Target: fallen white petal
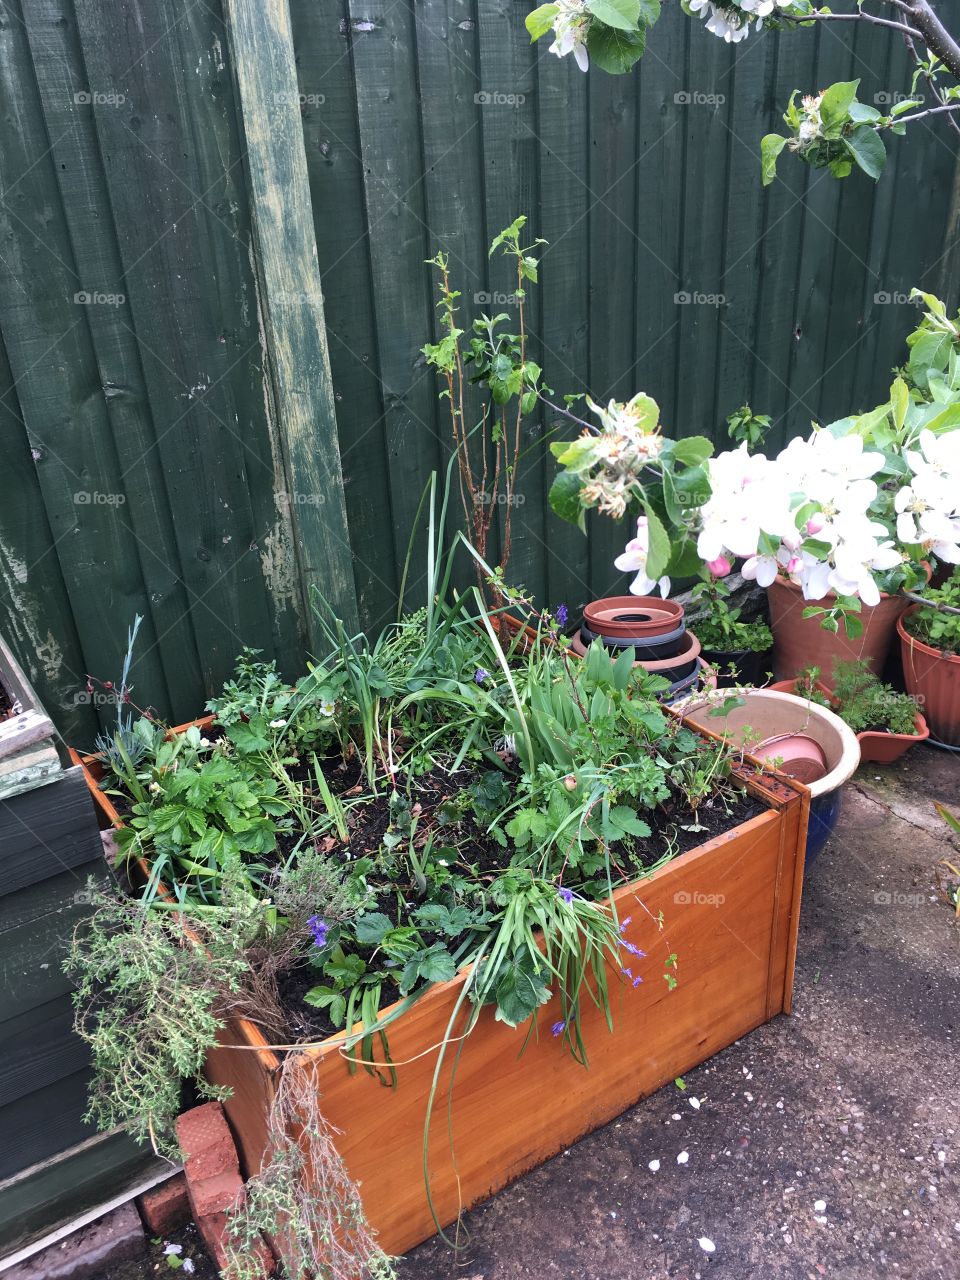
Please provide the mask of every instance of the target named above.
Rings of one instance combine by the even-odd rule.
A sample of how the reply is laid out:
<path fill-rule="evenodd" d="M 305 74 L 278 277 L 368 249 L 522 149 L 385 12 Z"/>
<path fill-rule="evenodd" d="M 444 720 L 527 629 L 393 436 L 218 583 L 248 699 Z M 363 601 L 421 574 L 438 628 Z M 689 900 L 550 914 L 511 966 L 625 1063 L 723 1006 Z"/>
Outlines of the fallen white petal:
<path fill-rule="evenodd" d="M 178 1244 L 166 1243 L 164 1250 L 164 1254 L 165 1256 L 182 1254 L 183 1246 Z"/>
<path fill-rule="evenodd" d="M 814 1208 L 817 1213 L 823 1213 L 827 1208 L 826 1201 L 822 1199 L 818 1199 L 814 1204 Z"/>
<path fill-rule="evenodd" d="M 677 1164 L 686 1164 L 689 1159 L 689 1155 L 687 1151 L 683 1151 L 678 1154 L 677 1159 Z"/>
<path fill-rule="evenodd" d="M 703 1236 L 698 1239 L 699 1246 L 707 1253 L 713 1253 L 716 1247 L 713 1241 L 707 1237 Z"/>
<path fill-rule="evenodd" d="M 650 1171 L 655 1173 L 659 1170 L 661 1161 L 658 1159 L 653 1159 L 648 1163 L 648 1167 Z"/>
<path fill-rule="evenodd" d="M 187 1273 L 193 1273 L 195 1269 L 194 1261 L 188 1257 L 183 1260 L 183 1271 Z"/>
<path fill-rule="evenodd" d="M 690 1097 L 689 1102 L 690 1106 L 695 1110 L 699 1110 L 701 1106 L 701 1102 L 699 1098 L 695 1097 Z"/>

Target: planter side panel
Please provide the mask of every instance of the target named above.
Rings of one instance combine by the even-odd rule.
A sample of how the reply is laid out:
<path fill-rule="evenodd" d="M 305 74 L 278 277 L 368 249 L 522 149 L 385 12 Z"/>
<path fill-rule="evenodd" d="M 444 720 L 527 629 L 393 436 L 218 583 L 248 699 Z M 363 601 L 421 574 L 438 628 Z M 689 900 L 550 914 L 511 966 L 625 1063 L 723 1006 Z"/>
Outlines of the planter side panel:
<path fill-rule="evenodd" d="M 804 807 L 798 795 L 779 812 L 771 810 L 700 850 L 691 851 L 651 879 L 616 893 L 620 917 L 633 916 L 625 937 L 649 953 L 645 960 L 623 957 L 644 980 L 637 989 L 611 975 L 614 1034 L 592 1004 L 584 1010 L 583 1027 L 590 1063 L 585 1071 L 549 1029 L 560 1015 L 556 1000 L 541 1011 L 539 1031 L 520 1055 L 526 1029 L 510 1030 L 485 1011 L 463 1047 L 454 1082 L 452 1117 L 454 1166 L 447 1134 L 447 1105 L 456 1043 L 448 1051 L 440 1076 L 430 1137 L 431 1188 L 438 1215 L 443 1223 L 610 1119 L 675 1076 L 695 1066 L 787 1006 L 799 896 L 798 856 L 802 857 Z M 314 1070 L 325 1116 L 343 1134 L 337 1142 L 353 1177 L 360 1182 L 367 1214 L 388 1253 L 402 1253 L 435 1232 L 422 1181 L 422 1144 L 426 1106 L 438 1053 L 460 987 L 456 981 L 430 993 L 389 1031 L 391 1057 L 396 1064 L 400 1084 L 392 1091 L 362 1070 L 351 1076 L 336 1049 L 313 1051 Z M 678 987 L 670 992 L 662 975 L 669 954 L 679 956 Z M 664 931 L 653 923 L 662 910 Z"/>
<path fill-rule="evenodd" d="M 221 1048 L 208 1053 L 204 1074 L 211 1084 L 229 1088 L 232 1092 L 223 1105 L 241 1156 L 241 1165 L 245 1178 L 259 1174 L 268 1146 L 268 1119 L 274 1096 L 273 1072 L 279 1064 L 269 1051 L 250 1048 L 251 1043 L 262 1042 L 259 1032 L 250 1024 L 240 1019 L 225 1025 L 218 1038 Z"/>

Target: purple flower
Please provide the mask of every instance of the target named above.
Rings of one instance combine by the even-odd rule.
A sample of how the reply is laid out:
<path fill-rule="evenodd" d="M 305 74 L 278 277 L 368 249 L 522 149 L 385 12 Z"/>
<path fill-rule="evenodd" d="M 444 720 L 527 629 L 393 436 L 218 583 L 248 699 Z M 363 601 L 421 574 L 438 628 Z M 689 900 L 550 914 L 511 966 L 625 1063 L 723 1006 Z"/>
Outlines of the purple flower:
<path fill-rule="evenodd" d="M 572 903 L 575 895 L 571 889 L 564 887 L 560 887 L 558 890 L 558 895 L 562 901 L 568 904 Z"/>
<path fill-rule="evenodd" d="M 327 936 L 329 927 L 325 921 L 317 915 L 313 915 L 307 920 L 307 925 L 312 935 L 314 944 L 317 948 L 321 949 L 325 947 L 327 943 Z"/>
<path fill-rule="evenodd" d="M 556 1038 L 563 1034 L 566 1028 L 566 1021 L 559 1021 L 554 1023 L 551 1029 L 552 1031 L 552 1035 Z"/>
<path fill-rule="evenodd" d="M 636 988 L 639 984 L 643 982 L 643 977 L 639 975 L 633 978 L 632 983 L 633 988 Z"/>
<path fill-rule="evenodd" d="M 631 969 L 625 967 L 621 967 L 621 973 L 626 977 L 632 979 L 633 975 Z"/>
<path fill-rule="evenodd" d="M 621 922 L 619 926 L 619 931 L 621 935 L 625 933 L 627 928 L 632 921 L 632 917 L 629 916 L 624 918 Z"/>
<path fill-rule="evenodd" d="M 567 623 L 568 619 L 568 609 L 566 603 L 562 603 L 557 606 L 554 615 L 557 623 L 560 627 L 564 627 Z"/>
<path fill-rule="evenodd" d="M 624 950 L 639 958 L 646 958 L 646 952 L 642 950 L 632 943 L 624 941 L 620 945 Z"/>
<path fill-rule="evenodd" d="M 481 668 L 477 668 L 474 677 L 476 683 L 482 684 L 491 677 L 489 673 L 486 669 Z"/>

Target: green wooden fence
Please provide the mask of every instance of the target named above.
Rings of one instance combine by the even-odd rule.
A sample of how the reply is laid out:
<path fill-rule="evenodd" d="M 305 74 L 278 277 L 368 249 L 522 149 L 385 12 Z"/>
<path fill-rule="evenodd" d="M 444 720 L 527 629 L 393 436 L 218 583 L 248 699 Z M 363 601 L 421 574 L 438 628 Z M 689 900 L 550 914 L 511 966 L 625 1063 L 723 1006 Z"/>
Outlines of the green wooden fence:
<path fill-rule="evenodd" d="M 442 246 L 451 253 L 466 314 L 500 305 L 511 285 L 485 254 L 490 237 L 521 211 L 548 241 L 532 323 L 548 382 L 560 392 L 653 393 L 671 431 L 716 433 L 722 418 L 745 399 L 776 418 L 776 438 L 881 399 L 914 311 L 900 300 L 914 283 L 958 299 L 956 155 L 949 134 L 936 126 L 892 147 L 890 171 L 878 188 L 857 175 L 842 184 L 785 161 L 780 182 L 760 192 L 757 146 L 791 89 L 862 75 L 864 100 L 909 87 L 904 52 L 877 30 L 755 38 L 729 49 L 669 6 L 635 75 L 586 75 L 527 42 L 520 0 L 221 0 L 9 0 L 0 17 L 0 414 L 6 482 L 0 513 L 0 625 L 67 734 L 86 745 L 98 718 L 84 698 L 84 673 L 114 674 L 133 613 L 147 616 L 136 672 L 137 696 L 178 719 L 194 714 L 244 643 L 276 653 L 292 675 L 311 639 L 309 600 L 316 586 L 347 616 L 373 627 L 389 613 L 423 481 L 446 457 L 446 430 L 419 347 L 433 334 L 433 296 L 425 259 Z M 515 522 L 513 573 L 545 601 L 575 603 L 621 583 L 610 562 L 625 532 L 596 521 L 587 539 L 557 523 L 544 504 L 551 464 L 533 449 Z"/>

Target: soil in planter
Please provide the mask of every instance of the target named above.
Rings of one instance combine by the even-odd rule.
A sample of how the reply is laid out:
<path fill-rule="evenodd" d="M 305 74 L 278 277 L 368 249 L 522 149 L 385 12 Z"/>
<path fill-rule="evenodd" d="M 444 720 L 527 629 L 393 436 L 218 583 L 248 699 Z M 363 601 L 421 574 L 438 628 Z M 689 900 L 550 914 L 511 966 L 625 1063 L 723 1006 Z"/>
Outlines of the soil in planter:
<path fill-rule="evenodd" d="M 457 798 L 478 776 L 469 766 L 452 775 L 437 769 L 416 780 L 414 793 L 419 807 L 415 846 L 422 848 L 431 833 L 436 843 L 457 847 L 457 858 L 451 868 L 482 882 L 491 882 L 509 867 L 513 849 L 504 847 L 482 829 L 469 811 L 450 822 L 448 815 Z M 652 830 L 649 837 L 634 840 L 629 848 L 619 843 L 610 847 L 611 860 L 627 880 L 637 878 L 661 861 L 668 848 L 676 857 L 745 822 L 763 811 L 763 805 L 744 790 L 730 798 L 726 807 L 718 800 L 709 800 L 699 807 L 696 823 L 690 811 L 673 801 L 642 815 Z M 288 1041 L 319 1040 L 342 1032 L 324 1011 L 305 1004 L 304 995 L 324 979 L 307 963 L 278 976 L 280 1002 L 286 1015 Z M 348 855 L 352 859 L 377 854 L 391 822 L 390 796 L 383 794 L 350 811 L 350 839 L 347 847 L 332 836 L 326 837 L 322 851 L 335 860 Z M 401 875 L 382 885 L 371 910 L 380 911 L 398 925 L 420 898 L 416 884 Z M 331 789 L 346 797 L 359 787 L 359 769 L 353 760 L 325 771 Z M 382 1009 L 399 998 L 396 988 L 384 983 L 380 1005 Z M 426 945 L 440 939 L 422 931 Z"/>

